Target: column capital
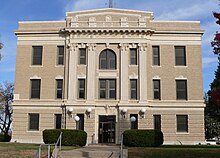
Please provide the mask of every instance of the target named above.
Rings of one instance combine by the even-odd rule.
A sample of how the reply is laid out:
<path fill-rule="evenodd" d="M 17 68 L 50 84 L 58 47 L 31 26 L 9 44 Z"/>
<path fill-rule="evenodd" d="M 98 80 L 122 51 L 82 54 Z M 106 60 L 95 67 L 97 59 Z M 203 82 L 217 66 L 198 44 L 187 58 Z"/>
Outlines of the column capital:
<path fill-rule="evenodd" d="M 78 44 L 74 43 L 73 43 L 69 45 L 70 51 L 77 51 L 78 47 Z"/>
<path fill-rule="evenodd" d="M 89 51 L 95 51 L 96 47 L 96 44 L 94 43 L 89 43 L 91 44 L 86 44 L 87 47 Z"/>
<path fill-rule="evenodd" d="M 127 51 L 129 48 L 129 44 L 127 43 L 120 43 L 119 46 L 121 51 Z"/>
<path fill-rule="evenodd" d="M 142 51 L 146 51 L 147 48 L 147 44 L 145 43 L 138 43 L 139 50 Z"/>

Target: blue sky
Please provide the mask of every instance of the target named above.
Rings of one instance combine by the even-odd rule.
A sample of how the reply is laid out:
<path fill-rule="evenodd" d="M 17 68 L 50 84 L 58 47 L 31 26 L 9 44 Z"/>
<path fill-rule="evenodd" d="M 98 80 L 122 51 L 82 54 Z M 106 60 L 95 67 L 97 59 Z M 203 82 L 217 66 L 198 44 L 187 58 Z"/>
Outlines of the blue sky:
<path fill-rule="evenodd" d="M 2 0 L 0 7 L 0 42 L 3 42 L 4 48 L 1 50 L 3 57 L 2 61 L 0 63 L 0 83 L 3 83 L 5 81 L 14 82 L 15 67 L 16 61 L 16 37 L 13 32 L 18 28 L 18 21 L 23 21 L 64 20 L 66 11 L 75 11 L 91 9 L 103 8 L 107 7 L 108 0 L 19 0 Z M 218 60 L 216 55 L 213 55 L 211 45 L 210 47 L 210 42 L 213 38 L 215 32 L 219 30 L 219 25 L 215 24 L 215 20 L 212 15 L 212 11 L 220 11 L 219 0 L 171 0 L 167 1 L 163 0 L 114 0 L 114 7 L 116 8 L 137 10 L 150 11 L 154 12 L 154 16 L 156 20 L 197 20 L 201 21 L 201 28 L 206 31 L 203 37 L 202 47 L 203 69 L 203 73 L 204 91 L 209 90 L 209 85 L 212 81 L 214 77 L 214 73 L 217 67 Z"/>

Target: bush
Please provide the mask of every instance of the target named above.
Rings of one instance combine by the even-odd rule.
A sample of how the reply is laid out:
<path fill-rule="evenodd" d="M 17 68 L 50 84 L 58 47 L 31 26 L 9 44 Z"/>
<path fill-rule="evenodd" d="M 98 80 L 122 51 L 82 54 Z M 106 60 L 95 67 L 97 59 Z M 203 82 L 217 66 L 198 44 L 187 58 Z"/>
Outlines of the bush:
<path fill-rule="evenodd" d="M 61 144 L 65 146 L 74 146 L 76 145 L 81 146 L 85 146 L 86 144 L 87 137 L 87 133 L 84 131 L 80 130 L 62 129 L 47 129 L 43 131 L 43 140 L 45 144 L 52 144 L 56 143 L 57 140 L 61 132 L 62 132 L 62 139 Z"/>
<path fill-rule="evenodd" d="M 10 135 L 6 135 L 6 138 L 3 133 L 0 133 L 0 142 L 10 142 L 11 138 L 11 136 Z"/>
<path fill-rule="evenodd" d="M 123 144 L 129 147 L 155 147 L 159 146 L 163 144 L 163 133 L 161 131 L 157 130 L 143 130 L 131 129 L 133 130 L 128 130 L 124 131 L 123 136 Z"/>

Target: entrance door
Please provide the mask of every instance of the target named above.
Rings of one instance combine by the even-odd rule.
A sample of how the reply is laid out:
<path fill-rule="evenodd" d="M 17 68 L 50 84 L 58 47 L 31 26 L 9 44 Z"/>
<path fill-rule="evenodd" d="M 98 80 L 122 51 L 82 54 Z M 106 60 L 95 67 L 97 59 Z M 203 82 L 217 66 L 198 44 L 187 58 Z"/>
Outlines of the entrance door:
<path fill-rule="evenodd" d="M 115 143 L 115 116 L 99 116 L 99 143 Z"/>

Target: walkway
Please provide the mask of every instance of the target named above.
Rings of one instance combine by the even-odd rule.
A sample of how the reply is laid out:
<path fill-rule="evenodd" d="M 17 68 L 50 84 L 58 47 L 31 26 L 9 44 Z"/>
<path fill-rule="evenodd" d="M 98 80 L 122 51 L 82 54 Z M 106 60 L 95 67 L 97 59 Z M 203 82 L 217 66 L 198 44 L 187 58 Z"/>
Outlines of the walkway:
<path fill-rule="evenodd" d="M 65 151 L 60 151 L 59 154 L 58 158 L 119 158 L 120 156 L 120 147 L 118 146 L 99 145 L 98 145 L 90 145 L 92 146 L 88 146 L 77 149 Z M 123 158 L 127 158 L 127 149 L 124 149 L 123 152 Z"/>

